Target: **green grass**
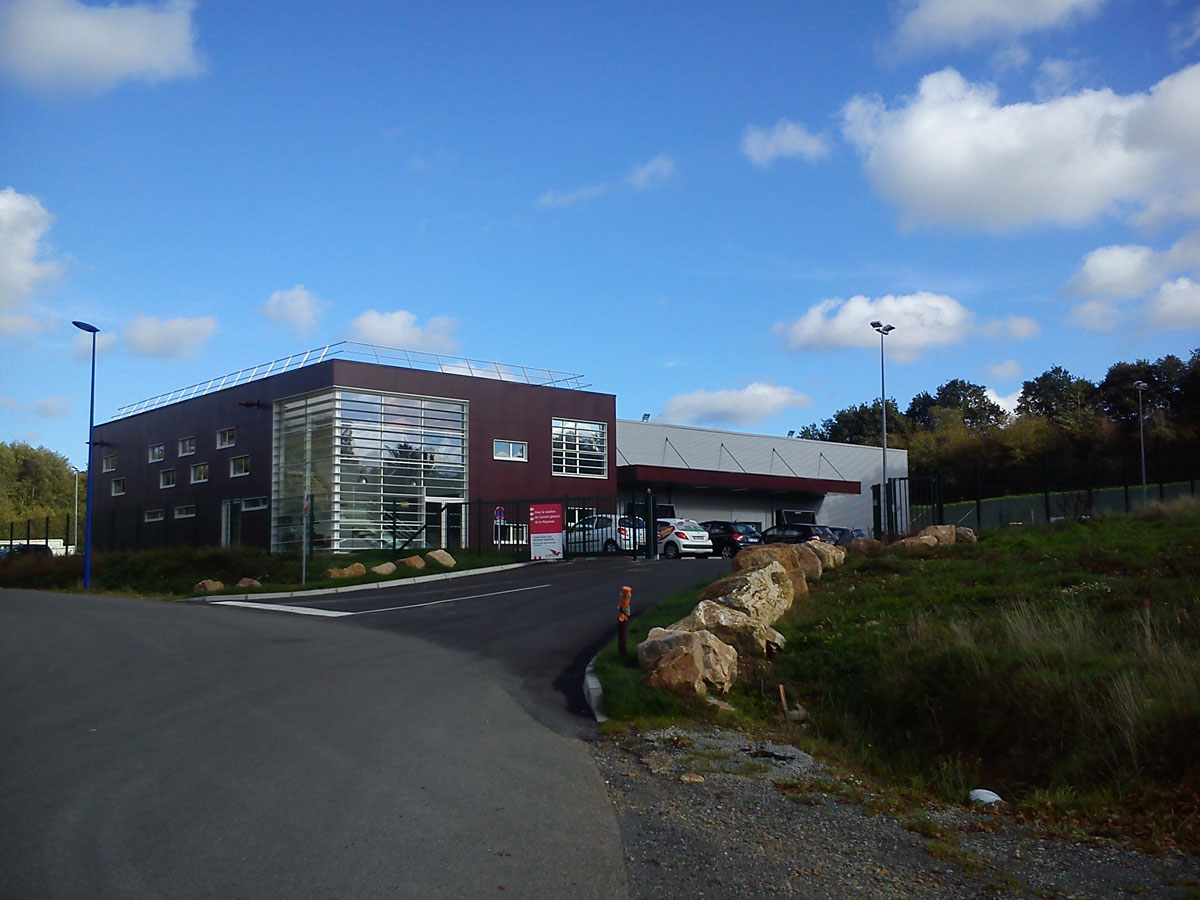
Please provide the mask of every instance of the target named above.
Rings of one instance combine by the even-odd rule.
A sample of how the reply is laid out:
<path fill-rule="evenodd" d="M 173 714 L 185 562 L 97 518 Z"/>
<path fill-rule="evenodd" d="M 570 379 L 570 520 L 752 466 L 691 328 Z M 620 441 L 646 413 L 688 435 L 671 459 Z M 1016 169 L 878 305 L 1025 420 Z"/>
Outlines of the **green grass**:
<path fill-rule="evenodd" d="M 352 585 L 447 571 L 432 563 L 422 570 L 399 568 L 393 575 L 379 576 L 369 572 L 371 567 L 398 558 L 387 549 L 332 556 L 323 554 L 308 558 L 306 585 L 301 584 L 302 563 L 299 554 L 273 554 L 254 548 L 179 547 L 150 550 L 93 554 L 92 564 L 92 589 L 97 591 L 169 598 L 194 596 L 193 586 L 205 578 L 223 582 L 228 587 L 218 594 L 272 592 Z M 0 586 L 50 590 L 74 590 L 82 587 L 83 557 L 42 557 L 28 556 L 0 563 Z M 452 552 L 457 562 L 456 570 L 486 567 L 521 561 L 516 554 Z M 369 573 L 356 578 L 327 579 L 324 572 L 331 567 L 344 568 L 355 562 L 362 562 Z M 262 588 L 233 588 L 244 576 L 260 581 Z M 426 551 L 412 550 L 398 555 L 405 557 Z"/>
<path fill-rule="evenodd" d="M 989 787 L 1029 815 L 1044 820 L 1101 822 L 1114 816 L 1153 846 L 1178 841 L 1200 847 L 1200 504 L 1185 502 L 1133 516 L 997 532 L 976 543 L 909 554 L 856 559 L 825 576 L 776 626 L 789 641 L 783 654 L 769 666 L 754 668 L 727 699 L 739 710 L 733 720 L 751 728 L 787 730 L 779 718 L 778 684 L 810 711 L 809 726 L 803 731 L 865 771 L 909 789 L 960 801 L 971 787 Z M 710 716 L 705 707 L 658 696 L 643 685 L 635 666 L 621 665 L 609 648 L 600 672 L 608 714 L 636 722 L 640 715 Z M 637 619 L 638 634 L 686 615 L 695 595 L 689 592 Z"/>

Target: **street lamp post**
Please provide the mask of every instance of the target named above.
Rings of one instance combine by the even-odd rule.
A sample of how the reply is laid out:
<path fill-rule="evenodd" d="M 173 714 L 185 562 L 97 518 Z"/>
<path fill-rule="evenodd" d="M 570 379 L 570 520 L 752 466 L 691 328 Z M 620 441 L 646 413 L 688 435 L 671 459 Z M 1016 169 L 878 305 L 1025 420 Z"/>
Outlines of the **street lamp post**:
<path fill-rule="evenodd" d="M 893 532 L 892 511 L 888 493 L 887 462 L 886 390 L 884 356 L 884 338 L 896 327 L 890 324 L 885 325 L 877 320 L 870 323 L 871 327 L 880 334 L 881 386 L 882 446 L 882 468 L 881 501 L 884 509 L 883 524 L 885 533 L 889 538 Z"/>
<path fill-rule="evenodd" d="M 78 486 L 80 469 L 78 467 L 72 466 L 75 478 L 73 524 L 72 554 L 76 554 L 78 549 Z"/>
<path fill-rule="evenodd" d="M 88 451 L 86 503 L 85 546 L 84 571 L 84 590 L 90 589 L 93 499 L 94 487 L 93 468 L 94 446 L 94 413 L 96 334 L 99 330 L 96 326 L 80 321 L 72 321 L 73 325 L 83 331 L 92 334 L 89 418 Z"/>
<path fill-rule="evenodd" d="M 1149 388 L 1147 383 L 1139 380 L 1134 382 L 1133 387 L 1138 391 L 1139 417 L 1139 430 L 1141 465 L 1143 508 L 1148 504 L 1146 465 L 1144 431 L 1143 402 L 1143 391 Z"/>

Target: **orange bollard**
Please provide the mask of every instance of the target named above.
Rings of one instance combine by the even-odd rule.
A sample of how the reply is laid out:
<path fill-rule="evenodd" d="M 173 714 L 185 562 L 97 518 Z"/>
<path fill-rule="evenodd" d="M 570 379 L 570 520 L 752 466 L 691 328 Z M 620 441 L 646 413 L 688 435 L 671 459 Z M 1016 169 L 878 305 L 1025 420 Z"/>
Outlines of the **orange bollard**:
<path fill-rule="evenodd" d="M 627 650 L 627 634 L 628 622 L 631 616 L 630 606 L 632 593 L 632 587 L 623 585 L 619 599 L 618 614 L 618 653 L 621 660 L 625 658 Z"/>

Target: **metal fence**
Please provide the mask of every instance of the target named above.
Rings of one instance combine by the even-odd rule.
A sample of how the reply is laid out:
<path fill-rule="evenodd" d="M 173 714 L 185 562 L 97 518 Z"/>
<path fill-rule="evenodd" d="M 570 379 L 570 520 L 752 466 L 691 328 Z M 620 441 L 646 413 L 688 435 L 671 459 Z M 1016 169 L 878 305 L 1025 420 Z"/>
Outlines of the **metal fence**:
<path fill-rule="evenodd" d="M 77 523 L 72 515 L 50 516 L 25 519 L 8 523 L 0 533 L 0 546 L 8 546 L 14 544 L 43 544 L 52 548 L 56 554 L 73 552 L 76 541 Z"/>

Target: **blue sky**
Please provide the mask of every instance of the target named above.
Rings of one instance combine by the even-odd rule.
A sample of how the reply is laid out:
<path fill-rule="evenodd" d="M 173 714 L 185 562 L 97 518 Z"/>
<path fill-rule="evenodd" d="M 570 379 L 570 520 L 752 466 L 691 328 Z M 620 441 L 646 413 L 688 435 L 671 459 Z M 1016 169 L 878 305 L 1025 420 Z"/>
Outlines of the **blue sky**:
<path fill-rule="evenodd" d="M 868 321 L 888 320 L 888 393 L 901 403 L 956 376 L 984 384 L 1011 404 L 1022 382 L 1057 364 L 1095 380 L 1115 361 L 1188 354 L 1200 344 L 1200 5 L 1182 0 L 906 0 L 880 3 L 584 4 L 217 2 L 86 4 L 71 0 L 0 0 L 0 440 L 29 440 L 86 463 L 88 348 L 72 319 L 100 327 L 96 419 L 151 395 L 330 342 L 352 340 L 582 373 L 593 389 L 618 395 L 618 415 L 780 434 L 879 395 L 879 342 Z"/>

